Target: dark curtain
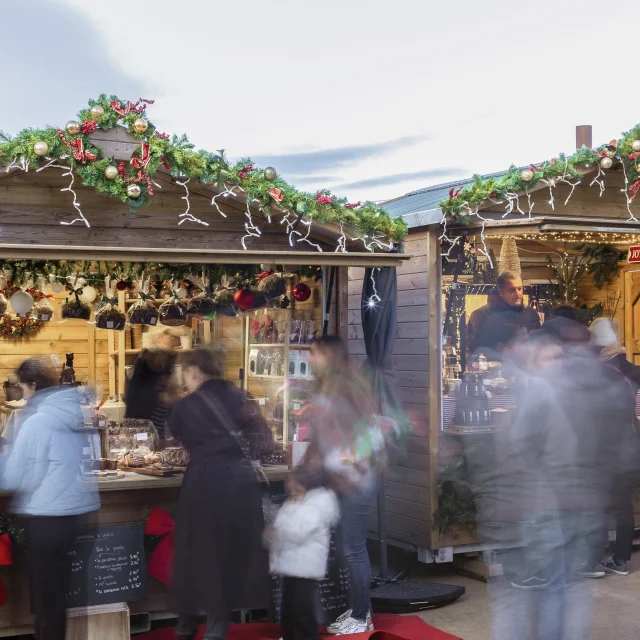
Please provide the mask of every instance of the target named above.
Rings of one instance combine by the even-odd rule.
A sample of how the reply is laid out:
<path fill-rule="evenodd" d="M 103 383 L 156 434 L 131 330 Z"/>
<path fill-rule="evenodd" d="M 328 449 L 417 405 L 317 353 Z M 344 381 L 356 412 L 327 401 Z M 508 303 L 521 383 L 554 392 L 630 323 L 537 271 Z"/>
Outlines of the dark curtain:
<path fill-rule="evenodd" d="M 361 317 L 367 358 L 364 366 L 366 372 L 372 379 L 375 393 L 379 403 L 378 411 L 382 414 L 391 414 L 400 409 L 401 404 L 398 383 L 394 363 L 394 356 L 397 327 L 397 279 L 395 266 L 382 268 L 366 268 L 363 285 L 361 307 Z M 375 300 L 375 304 L 370 304 L 370 300 Z"/>

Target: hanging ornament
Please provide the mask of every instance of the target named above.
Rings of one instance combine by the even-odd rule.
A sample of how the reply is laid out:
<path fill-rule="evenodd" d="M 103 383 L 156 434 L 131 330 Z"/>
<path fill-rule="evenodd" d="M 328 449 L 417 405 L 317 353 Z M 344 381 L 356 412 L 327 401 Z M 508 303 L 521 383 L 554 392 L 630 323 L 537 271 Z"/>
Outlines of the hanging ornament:
<path fill-rule="evenodd" d="M 65 129 L 66 133 L 70 135 L 77 135 L 80 130 L 80 125 L 77 121 L 73 120 L 66 122 Z"/>
<path fill-rule="evenodd" d="M 12 295 L 9 301 L 12 308 L 18 317 L 22 318 L 27 317 L 28 313 L 32 308 L 34 303 L 33 297 L 28 293 L 24 291 L 19 291 Z"/>
<path fill-rule="evenodd" d="M 601 160 L 600 164 L 603 169 L 608 169 L 612 167 L 613 163 L 613 161 L 611 157 L 605 157 Z"/>
<path fill-rule="evenodd" d="M 530 169 L 524 169 L 523 171 L 522 169 L 520 176 L 522 180 L 527 182 L 532 180 L 534 176 L 534 172 Z"/>
<path fill-rule="evenodd" d="M 310 298 L 311 294 L 311 288 L 305 283 L 301 282 L 294 286 L 292 293 L 295 300 L 299 302 L 305 302 Z"/>
<path fill-rule="evenodd" d="M 85 286 L 82 291 L 80 296 L 81 300 L 91 303 L 95 300 L 97 296 L 97 292 L 95 288 L 91 286 Z"/>
<path fill-rule="evenodd" d="M 37 156 L 46 156 L 49 151 L 49 147 L 47 143 L 43 141 L 40 141 L 35 143 L 33 148 L 34 152 Z"/>
<path fill-rule="evenodd" d="M 162 304 L 159 309 L 160 322 L 166 326 L 184 326 L 187 321 L 187 307 L 174 296 Z"/>
<path fill-rule="evenodd" d="M 104 173 L 105 177 L 109 180 L 115 180 L 118 176 L 119 174 L 117 166 L 110 165 L 105 168 Z"/>
<path fill-rule="evenodd" d="M 640 139 L 638 139 L 633 141 L 632 146 L 633 151 L 638 152 L 640 152 Z"/>
<path fill-rule="evenodd" d="M 97 121 L 101 119 L 104 114 L 104 108 L 100 105 L 95 105 L 90 108 L 90 114 L 93 119 Z"/>
<path fill-rule="evenodd" d="M 122 280 L 122 279 L 117 282 L 115 286 L 118 291 L 125 291 L 129 288 L 129 284 L 126 280 Z"/>
<path fill-rule="evenodd" d="M 137 118 L 133 123 L 133 128 L 135 132 L 140 133 L 144 133 L 148 128 L 148 122 L 143 118 Z"/>
<path fill-rule="evenodd" d="M 515 238 L 505 238 L 503 241 L 500 253 L 499 264 L 499 269 L 501 273 L 507 272 L 512 272 L 519 278 L 521 274 L 521 263 L 519 257 L 518 250 Z"/>
<path fill-rule="evenodd" d="M 234 296 L 234 302 L 241 310 L 245 311 L 251 309 L 254 305 L 255 300 L 254 295 L 250 290 L 245 288 L 246 289 L 239 289 Z"/>
<path fill-rule="evenodd" d="M 52 292 L 57 294 L 61 293 L 64 289 L 64 286 L 59 281 L 55 281 L 51 283 L 51 288 Z"/>
<path fill-rule="evenodd" d="M 277 174 L 276 169 L 270 166 L 264 169 L 264 175 L 265 179 L 269 181 L 273 181 L 276 178 Z"/>
<path fill-rule="evenodd" d="M 270 269 L 269 271 L 263 271 L 261 275 L 258 278 L 257 289 L 270 298 L 276 298 L 286 294 L 286 282 L 284 278 L 273 273 Z"/>
<path fill-rule="evenodd" d="M 141 189 L 139 185 L 134 183 L 132 183 L 127 186 L 126 190 L 126 194 L 129 198 L 136 199 L 141 195 Z"/>

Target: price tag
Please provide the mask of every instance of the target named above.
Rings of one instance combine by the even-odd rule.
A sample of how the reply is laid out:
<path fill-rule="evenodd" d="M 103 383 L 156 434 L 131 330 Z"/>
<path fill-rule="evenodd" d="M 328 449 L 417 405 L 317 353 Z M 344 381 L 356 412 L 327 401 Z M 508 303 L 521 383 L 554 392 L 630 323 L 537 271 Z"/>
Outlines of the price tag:
<path fill-rule="evenodd" d="M 148 434 L 146 433 L 140 433 L 136 434 L 136 440 L 140 441 L 144 441 L 148 439 Z"/>
<path fill-rule="evenodd" d="M 259 402 L 259 405 L 266 405 L 266 398 L 260 398 L 258 402 Z"/>

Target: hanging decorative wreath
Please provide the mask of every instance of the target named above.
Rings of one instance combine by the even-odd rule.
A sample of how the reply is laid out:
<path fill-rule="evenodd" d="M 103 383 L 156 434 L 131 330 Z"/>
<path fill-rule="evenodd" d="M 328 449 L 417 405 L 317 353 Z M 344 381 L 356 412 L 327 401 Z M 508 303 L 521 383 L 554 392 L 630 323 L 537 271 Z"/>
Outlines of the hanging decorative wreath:
<path fill-rule="evenodd" d="M 40 331 L 45 323 L 31 318 L 19 318 L 6 315 L 0 316 L 0 335 L 5 338 L 12 339 L 20 339 L 26 337 L 32 337 Z"/>

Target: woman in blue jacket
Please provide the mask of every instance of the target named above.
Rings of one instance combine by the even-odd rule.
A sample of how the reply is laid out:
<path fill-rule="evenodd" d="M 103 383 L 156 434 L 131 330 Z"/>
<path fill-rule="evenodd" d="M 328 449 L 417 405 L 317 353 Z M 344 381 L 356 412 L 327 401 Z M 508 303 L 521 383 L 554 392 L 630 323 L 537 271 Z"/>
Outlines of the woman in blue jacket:
<path fill-rule="evenodd" d="M 82 450 L 87 437 L 82 435 L 83 419 L 77 387 L 59 387 L 56 373 L 46 360 L 31 357 L 18 368 L 17 375 L 27 401 L 24 418 L 3 469 L 2 480 L 3 489 L 15 492 L 11 510 L 24 517 L 27 542 L 31 604 L 35 617 L 36 637 L 40 640 L 64 640 L 66 624 L 66 597 L 70 564 L 67 555 L 74 540 L 78 516 L 99 509 L 100 503 L 96 485 L 82 480 L 81 462 Z"/>

